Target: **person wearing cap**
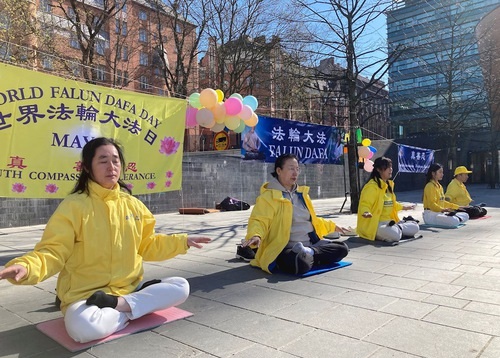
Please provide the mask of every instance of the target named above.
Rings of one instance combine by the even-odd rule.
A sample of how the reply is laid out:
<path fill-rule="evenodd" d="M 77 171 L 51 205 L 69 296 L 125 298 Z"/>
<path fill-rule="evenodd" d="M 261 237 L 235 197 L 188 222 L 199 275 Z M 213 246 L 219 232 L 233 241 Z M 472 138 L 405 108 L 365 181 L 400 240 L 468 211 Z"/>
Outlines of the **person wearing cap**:
<path fill-rule="evenodd" d="M 460 206 L 462 210 L 468 213 L 470 218 L 475 218 L 480 217 L 486 215 L 487 211 L 480 206 L 470 205 L 473 200 L 470 195 L 464 183 L 468 180 L 469 174 L 473 172 L 469 170 L 464 166 L 458 166 L 454 172 L 454 177 L 449 184 L 446 191 L 445 196 L 446 200 L 451 202 Z"/>
<path fill-rule="evenodd" d="M 423 219 L 426 225 L 451 228 L 455 228 L 464 223 L 469 219 L 469 215 L 465 212 L 458 211 L 461 207 L 458 205 L 446 200 L 443 188 L 439 182 L 441 181 L 444 175 L 443 166 L 437 162 L 430 165 L 430 166 L 426 175 L 426 184 L 424 188 L 423 201 L 424 210 L 423 215 Z"/>

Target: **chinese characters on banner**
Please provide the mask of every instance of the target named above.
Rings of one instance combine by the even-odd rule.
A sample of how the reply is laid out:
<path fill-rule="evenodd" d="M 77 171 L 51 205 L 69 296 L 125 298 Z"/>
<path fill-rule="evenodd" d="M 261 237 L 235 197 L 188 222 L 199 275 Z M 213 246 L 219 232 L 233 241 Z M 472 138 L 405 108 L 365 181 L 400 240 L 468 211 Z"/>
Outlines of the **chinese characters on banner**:
<path fill-rule="evenodd" d="M 122 178 L 135 194 L 148 194 L 180 189 L 182 181 L 182 154 L 185 123 L 186 101 L 130 92 L 68 80 L 41 73 L 1 64 L 0 75 L 0 196 L 20 198 L 63 198 L 71 192 L 81 172 L 80 154 L 84 145 L 93 138 L 102 136 L 115 138 L 124 148 L 126 163 L 122 171 Z"/>
<path fill-rule="evenodd" d="M 242 134 L 242 158 L 248 160 L 264 160 L 267 162 L 275 162 L 276 158 L 282 154 L 291 153 L 298 156 L 300 163 L 333 164 L 343 164 L 343 150 L 342 133 L 340 128 L 300 122 L 269 117 L 259 116 L 258 124 L 253 128 L 246 128 Z"/>
<path fill-rule="evenodd" d="M 398 144 L 398 162 L 399 172 L 418 173 L 426 173 L 434 160 L 434 150 L 415 147 Z"/>

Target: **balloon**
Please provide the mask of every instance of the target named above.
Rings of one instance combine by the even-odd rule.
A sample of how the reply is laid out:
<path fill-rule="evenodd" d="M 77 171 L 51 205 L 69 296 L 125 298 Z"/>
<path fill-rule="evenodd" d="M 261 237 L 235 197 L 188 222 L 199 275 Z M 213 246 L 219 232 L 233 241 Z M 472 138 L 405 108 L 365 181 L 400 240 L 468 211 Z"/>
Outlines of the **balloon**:
<path fill-rule="evenodd" d="M 213 126 L 215 122 L 213 114 L 210 110 L 206 108 L 201 108 L 196 114 L 196 120 L 199 125 L 205 127 L 209 128 Z"/>
<path fill-rule="evenodd" d="M 236 93 L 234 93 L 229 97 L 232 98 L 236 98 L 240 99 L 241 102 L 243 100 L 243 98 L 240 94 Z"/>
<path fill-rule="evenodd" d="M 247 126 L 251 127 L 255 127 L 257 125 L 258 121 L 258 116 L 254 113 L 253 113 L 250 119 L 245 121 L 244 121 Z"/>
<path fill-rule="evenodd" d="M 224 94 L 222 90 L 218 89 L 216 89 L 217 97 L 218 102 L 221 103 L 224 99 Z"/>
<path fill-rule="evenodd" d="M 241 112 L 242 108 L 242 103 L 240 99 L 235 97 L 229 97 L 224 103 L 224 104 L 226 108 L 226 114 L 229 116 L 235 116 L 239 114 Z"/>
<path fill-rule="evenodd" d="M 212 111 L 214 115 L 215 121 L 218 123 L 223 123 L 225 119 L 226 115 L 226 108 L 223 104 L 219 103 L 217 103 L 212 109 Z"/>
<path fill-rule="evenodd" d="M 216 123 L 210 128 L 213 132 L 217 132 L 216 133 L 221 131 L 225 128 L 225 124 L 223 123 Z"/>
<path fill-rule="evenodd" d="M 198 111 L 198 109 L 190 106 L 188 106 L 186 112 L 186 127 L 193 127 L 197 125 L 196 115 Z"/>
<path fill-rule="evenodd" d="M 249 96 L 245 96 L 242 101 L 243 105 L 247 105 L 254 111 L 256 110 L 258 106 L 258 102 L 256 98 L 254 96 L 250 95 Z"/>
<path fill-rule="evenodd" d="M 243 132 L 243 131 L 246 127 L 246 126 L 244 122 L 245 121 L 240 121 L 240 125 L 235 129 L 234 130 L 235 133 L 239 133 Z"/>
<path fill-rule="evenodd" d="M 357 128 L 355 131 L 356 141 L 357 143 L 361 143 L 362 139 L 362 133 L 361 128 Z"/>
<path fill-rule="evenodd" d="M 365 161 L 363 169 L 368 172 L 372 172 L 374 168 L 374 162 L 368 159 L 368 160 Z"/>
<path fill-rule="evenodd" d="M 367 138 L 366 138 L 364 139 L 363 139 L 361 143 L 362 143 L 362 145 L 367 147 L 371 145 L 371 140 Z"/>
<path fill-rule="evenodd" d="M 231 116 L 229 117 L 227 117 L 225 121 L 225 124 L 228 129 L 233 130 L 239 127 L 241 120 L 240 121 L 239 117 Z"/>
<path fill-rule="evenodd" d="M 189 103 L 192 107 L 200 109 L 202 106 L 200 102 L 200 93 L 194 92 L 196 93 L 192 93 L 189 97 Z"/>
<path fill-rule="evenodd" d="M 376 153 L 377 151 L 377 149 L 376 148 L 372 146 L 368 146 L 368 148 L 369 148 L 371 152 Z"/>
<path fill-rule="evenodd" d="M 371 159 L 374 155 L 374 153 L 370 151 L 368 157 L 367 155 L 367 159 Z"/>
<path fill-rule="evenodd" d="M 361 158 L 368 158 L 368 156 L 370 153 L 371 152 L 368 147 L 360 146 L 358 148 L 358 156 Z"/>
<path fill-rule="evenodd" d="M 241 119 L 245 121 L 249 120 L 252 116 L 253 115 L 253 111 L 251 107 L 247 105 L 243 105 L 242 108 L 242 109 L 238 115 Z"/>
<path fill-rule="evenodd" d="M 199 98 L 201 105 L 207 108 L 211 108 L 215 106 L 218 102 L 218 96 L 215 90 L 214 90 L 210 88 L 205 88 L 207 89 L 202 90 L 200 94 L 200 98 Z"/>

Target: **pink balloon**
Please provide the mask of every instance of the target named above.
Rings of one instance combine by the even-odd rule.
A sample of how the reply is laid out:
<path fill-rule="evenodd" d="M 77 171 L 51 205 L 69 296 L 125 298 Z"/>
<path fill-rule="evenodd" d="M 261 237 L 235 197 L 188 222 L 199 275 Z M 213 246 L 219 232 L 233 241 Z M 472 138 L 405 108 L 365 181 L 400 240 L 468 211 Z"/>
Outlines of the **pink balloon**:
<path fill-rule="evenodd" d="M 368 159 L 367 159 L 364 164 L 364 170 L 368 172 L 372 172 L 374 168 L 374 162 Z"/>
<path fill-rule="evenodd" d="M 238 115 L 243 121 L 248 121 L 252 116 L 254 112 L 253 111 L 251 107 L 247 105 L 242 105 L 242 108 Z"/>
<path fill-rule="evenodd" d="M 235 97 L 229 97 L 224 103 L 225 108 L 226 106 L 226 114 L 229 116 L 234 116 L 238 115 L 241 111 L 243 106 L 241 101 L 239 98 Z"/>
<path fill-rule="evenodd" d="M 188 106 L 186 112 L 186 127 L 194 127 L 197 125 L 196 114 L 198 111 L 198 109 L 190 106 Z"/>
<path fill-rule="evenodd" d="M 367 157 L 367 159 L 371 159 L 373 157 L 374 153 L 370 151 L 370 152 Z"/>

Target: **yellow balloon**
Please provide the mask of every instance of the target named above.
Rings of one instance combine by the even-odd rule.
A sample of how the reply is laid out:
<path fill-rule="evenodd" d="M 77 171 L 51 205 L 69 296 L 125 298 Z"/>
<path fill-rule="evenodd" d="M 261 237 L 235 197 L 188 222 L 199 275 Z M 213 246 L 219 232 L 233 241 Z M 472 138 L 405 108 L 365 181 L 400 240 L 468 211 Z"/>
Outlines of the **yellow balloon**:
<path fill-rule="evenodd" d="M 208 108 L 213 108 L 217 103 L 217 95 L 216 91 L 210 88 L 207 88 L 201 91 L 199 100 L 202 106 Z"/>
<path fill-rule="evenodd" d="M 257 114 L 253 113 L 250 119 L 244 121 L 245 124 L 250 127 L 254 127 L 256 126 L 258 122 L 258 118 Z"/>
<path fill-rule="evenodd" d="M 225 119 L 226 115 L 226 109 L 224 105 L 220 103 L 217 103 L 212 109 L 212 111 L 214 115 L 215 121 L 218 123 L 223 123 Z"/>
<path fill-rule="evenodd" d="M 370 146 L 371 144 L 371 140 L 367 138 L 363 139 L 361 144 L 366 147 Z"/>
<path fill-rule="evenodd" d="M 224 94 L 222 90 L 218 89 L 214 90 L 216 91 L 217 97 L 218 102 L 221 103 L 224 99 Z"/>

